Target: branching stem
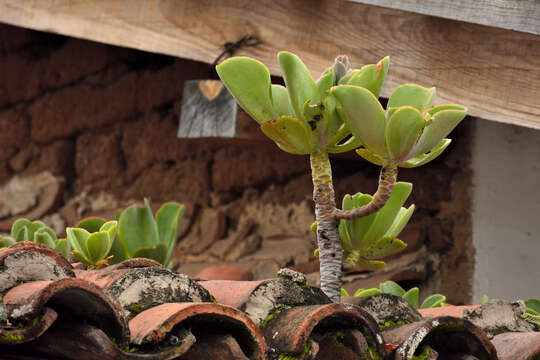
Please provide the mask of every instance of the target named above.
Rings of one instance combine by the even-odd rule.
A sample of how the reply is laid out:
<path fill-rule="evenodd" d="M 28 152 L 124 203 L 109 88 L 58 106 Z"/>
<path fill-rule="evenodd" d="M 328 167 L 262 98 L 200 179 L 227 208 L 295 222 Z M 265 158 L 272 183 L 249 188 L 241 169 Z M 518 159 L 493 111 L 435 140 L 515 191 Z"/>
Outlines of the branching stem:
<path fill-rule="evenodd" d="M 347 211 L 336 209 L 335 204 L 335 195 L 333 187 L 331 167 L 327 152 L 316 152 L 311 154 L 310 158 L 314 190 L 313 197 L 315 204 L 315 212 L 317 224 L 317 239 L 319 251 L 321 284 L 321 288 L 333 302 L 339 302 L 341 285 L 341 271 L 343 251 L 339 237 L 338 226 L 340 219 L 351 219 L 366 216 L 380 210 L 386 203 L 394 187 L 397 176 L 397 167 L 383 167 L 379 179 L 379 186 L 371 202 L 362 207 Z"/>
<path fill-rule="evenodd" d="M 378 188 L 371 201 L 367 204 L 358 208 L 350 210 L 342 210 L 336 209 L 334 213 L 335 218 L 339 220 L 342 219 L 353 219 L 366 216 L 376 212 L 384 206 L 390 197 L 396 181 L 398 172 L 397 167 L 383 167 L 380 172 Z"/>

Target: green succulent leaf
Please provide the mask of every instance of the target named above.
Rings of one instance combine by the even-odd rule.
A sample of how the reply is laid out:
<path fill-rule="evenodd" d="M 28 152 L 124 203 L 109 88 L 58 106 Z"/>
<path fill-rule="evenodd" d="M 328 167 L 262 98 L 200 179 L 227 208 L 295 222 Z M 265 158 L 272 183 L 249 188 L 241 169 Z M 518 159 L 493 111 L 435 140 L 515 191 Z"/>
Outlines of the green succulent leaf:
<path fill-rule="evenodd" d="M 380 288 L 381 292 L 391 294 L 399 297 L 403 296 L 406 292 L 401 286 L 393 281 L 387 281 L 380 284 Z"/>
<path fill-rule="evenodd" d="M 178 235 L 178 231 L 182 221 L 185 210 L 184 205 L 174 202 L 169 202 L 162 205 L 156 214 L 156 223 L 157 223 L 160 241 L 165 243 L 167 246 L 167 254 L 165 262 L 163 263 L 166 267 L 169 263 L 177 241 Z"/>
<path fill-rule="evenodd" d="M 77 250 L 73 250 L 72 253 L 73 258 L 77 261 L 85 264 L 89 266 L 92 265 L 92 261 L 91 261 L 81 252 Z"/>
<path fill-rule="evenodd" d="M 216 71 L 223 82 L 244 110 L 259 123 L 269 121 L 277 115 L 274 110 L 271 97 L 271 83 L 270 74 L 265 65 L 254 59 L 246 57 L 233 57 L 224 61 L 220 64 L 216 66 Z"/>
<path fill-rule="evenodd" d="M 340 291 L 340 296 L 350 296 L 347 291 L 343 288 L 341 288 Z"/>
<path fill-rule="evenodd" d="M 84 229 L 80 228 L 72 228 L 68 227 L 66 230 L 67 238 L 72 248 L 82 254 L 86 253 L 86 241 L 90 234 L 89 232 Z"/>
<path fill-rule="evenodd" d="M 24 241 L 30 241 L 30 237 L 29 230 L 32 225 L 32 224 L 29 220 L 24 218 L 20 218 L 15 221 L 12 226 L 11 231 L 11 237 L 17 241 L 17 242 Z M 33 238 L 33 233 L 32 236 Z"/>
<path fill-rule="evenodd" d="M 107 222 L 102 224 L 98 230 L 98 231 L 95 232 L 100 232 L 104 231 L 108 233 L 110 239 L 113 240 L 115 237 L 117 232 L 117 228 L 118 222 L 116 221 L 109 221 Z"/>
<path fill-rule="evenodd" d="M 131 254 L 136 250 L 143 247 L 153 247 L 158 242 L 159 238 L 158 228 L 153 216 L 152 212 L 147 201 L 145 199 L 145 206 L 138 206 L 134 205 L 126 209 L 120 217 L 118 228 L 118 235 L 125 244 Z"/>
<path fill-rule="evenodd" d="M 53 238 L 49 232 L 44 229 L 46 228 L 42 228 L 40 229 L 34 233 L 34 237 L 33 241 L 47 246 L 53 249 L 54 249 L 56 244 L 55 245 L 56 236 Z"/>
<path fill-rule="evenodd" d="M 353 135 L 361 140 L 367 149 L 379 155 L 386 153 L 385 148 L 385 129 L 386 123 L 384 110 L 374 95 L 368 90 L 361 87 L 349 85 L 340 85 L 332 88 L 331 93 L 340 103 L 346 116 L 348 126 Z"/>
<path fill-rule="evenodd" d="M 167 247 L 165 243 L 159 242 L 154 246 L 142 247 L 137 249 L 133 252 L 132 257 L 135 258 L 142 257 L 152 259 L 164 264 L 167 256 Z"/>
<path fill-rule="evenodd" d="M 294 116 L 293 110 L 290 104 L 289 96 L 286 88 L 280 85 L 271 85 L 272 104 L 276 114 L 276 116 L 281 116 L 285 115 L 290 116 Z"/>
<path fill-rule="evenodd" d="M 375 97 L 379 97 L 380 93 L 388 72 L 389 64 L 389 57 L 387 56 L 380 61 L 376 65 L 374 64 L 364 66 L 357 72 L 353 73 L 351 77 L 347 80 L 346 84 L 351 85 L 360 86 L 367 89 L 373 93 Z"/>
<path fill-rule="evenodd" d="M 540 313 L 540 300 L 539 300 L 535 298 L 529 298 L 524 302 L 528 312 L 530 310 L 534 312 L 534 315 L 539 315 Z"/>
<path fill-rule="evenodd" d="M 369 296 L 379 294 L 381 293 L 381 290 L 376 288 L 372 288 L 368 289 L 359 289 L 355 292 L 353 296 L 358 297 Z"/>
<path fill-rule="evenodd" d="M 323 98 L 326 96 L 326 91 L 328 90 L 334 85 L 333 80 L 334 80 L 333 67 L 329 67 L 321 76 L 316 82 L 317 87 L 319 91 L 320 97 Z"/>
<path fill-rule="evenodd" d="M 301 119 L 303 115 L 303 108 L 306 101 L 310 101 L 313 105 L 320 101 L 320 97 L 318 88 L 309 71 L 299 57 L 289 52 L 283 51 L 278 54 L 278 62 L 289 94 L 290 102 L 297 118 Z"/>
<path fill-rule="evenodd" d="M 7 247 L 8 247 L 15 243 L 15 241 L 12 237 L 8 236 L 0 236 L 0 248 Z"/>
<path fill-rule="evenodd" d="M 338 230 L 340 238 L 341 243 L 344 251 L 347 253 L 351 252 L 353 248 L 351 238 L 347 229 L 346 224 L 344 221 L 340 221 L 340 223 L 338 227 Z"/>
<path fill-rule="evenodd" d="M 68 241 L 67 238 L 60 238 L 62 239 L 57 239 L 55 242 L 55 250 L 60 253 L 63 257 L 67 259 L 69 258 L 70 250 L 70 246 Z"/>
<path fill-rule="evenodd" d="M 414 84 L 403 84 L 405 85 L 398 86 L 391 95 L 387 104 L 387 109 L 405 106 L 410 106 L 415 108 L 422 113 L 426 109 L 432 106 L 435 95 L 435 88 L 427 88 Z"/>
<path fill-rule="evenodd" d="M 363 268 L 370 271 L 376 271 L 381 269 L 385 267 L 386 265 L 387 264 L 383 261 L 375 260 L 368 260 L 364 258 L 360 257 L 356 257 L 358 258 L 355 258 L 354 264 L 358 265 Z"/>
<path fill-rule="evenodd" d="M 401 208 L 412 191 L 412 184 L 404 182 L 397 182 L 387 202 L 383 207 L 383 208 L 376 213 L 376 217 L 373 222 L 367 233 L 366 233 L 364 241 L 365 247 L 367 249 L 385 234 L 393 223 Z"/>
<path fill-rule="evenodd" d="M 364 256 L 369 259 L 379 257 L 387 256 L 400 251 L 406 248 L 407 244 L 400 240 L 394 237 L 383 237 L 376 241 L 372 246 L 368 248 Z"/>
<path fill-rule="evenodd" d="M 356 153 L 363 158 L 373 164 L 380 166 L 386 165 L 389 162 L 385 159 L 365 148 L 358 148 L 357 150 L 356 148 Z"/>
<path fill-rule="evenodd" d="M 428 308 L 432 308 L 439 307 L 443 306 L 445 301 L 446 301 L 446 296 L 439 294 L 433 294 L 424 300 L 420 308 L 424 309 Z"/>
<path fill-rule="evenodd" d="M 312 152 L 313 148 L 310 131 L 302 121 L 296 118 L 288 116 L 282 116 L 260 125 L 263 133 L 275 142 L 283 149 L 288 152 L 295 154 L 308 154 Z"/>
<path fill-rule="evenodd" d="M 465 118 L 467 111 L 465 107 L 457 105 L 445 105 L 435 107 L 426 111 L 426 116 L 430 117 L 430 124 L 426 126 L 419 140 L 410 155 L 413 157 L 423 154 L 433 148 L 438 144 Z"/>
<path fill-rule="evenodd" d="M 406 209 L 402 207 L 399 211 L 394 221 L 390 227 L 384 235 L 385 237 L 389 237 L 394 238 L 398 236 L 407 224 L 411 217 L 414 212 L 415 208 L 414 204 Z"/>
<path fill-rule="evenodd" d="M 487 295 L 483 295 L 480 301 L 481 306 L 482 305 L 485 304 L 489 301 L 489 297 Z"/>
<path fill-rule="evenodd" d="M 386 129 L 386 144 L 388 153 L 393 160 L 400 162 L 405 159 L 417 142 L 426 124 L 425 120 L 420 112 L 414 108 L 409 106 L 404 106 L 397 109 L 389 119 Z"/>
<path fill-rule="evenodd" d="M 403 298 L 409 302 L 414 309 L 418 309 L 419 305 L 419 289 L 418 287 L 414 287 L 410 289 L 403 295 Z"/>
<path fill-rule="evenodd" d="M 85 255 L 92 262 L 93 266 L 106 257 L 110 249 L 112 242 L 107 231 L 99 231 L 101 232 L 91 233 L 86 240 L 86 245 L 87 251 Z"/>
<path fill-rule="evenodd" d="M 448 146 L 451 142 L 451 139 L 443 139 L 439 144 L 432 148 L 430 152 L 411 158 L 404 162 L 399 164 L 400 167 L 408 168 L 412 168 L 420 166 L 428 163 L 439 156 Z"/>
<path fill-rule="evenodd" d="M 355 249 L 363 250 L 364 242 L 364 238 L 367 232 L 375 219 L 376 215 L 375 213 L 367 216 L 362 217 L 351 220 L 346 220 L 350 225 L 352 242 Z M 358 193 L 353 197 L 354 204 L 354 208 L 358 208 L 368 204 L 373 198 L 371 195 Z"/>
<path fill-rule="evenodd" d="M 84 219 L 77 223 L 76 227 L 78 228 L 82 228 L 86 230 L 91 233 L 98 232 L 102 226 L 107 222 L 103 219 L 98 217 L 90 217 L 85 219 Z"/>
<path fill-rule="evenodd" d="M 358 148 L 363 145 L 362 141 L 359 139 L 353 136 L 351 136 L 348 140 L 340 144 L 329 146 L 326 149 L 328 153 L 334 153 L 334 154 L 346 152 Z"/>

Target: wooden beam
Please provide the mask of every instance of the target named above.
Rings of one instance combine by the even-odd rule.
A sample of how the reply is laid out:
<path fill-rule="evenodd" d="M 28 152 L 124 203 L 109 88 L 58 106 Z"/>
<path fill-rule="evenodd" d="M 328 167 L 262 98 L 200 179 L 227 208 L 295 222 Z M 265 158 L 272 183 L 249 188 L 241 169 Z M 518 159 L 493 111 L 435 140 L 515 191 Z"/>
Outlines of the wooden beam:
<path fill-rule="evenodd" d="M 413 12 L 426 15 L 490 26 L 507 29 L 532 33 L 538 35 L 540 34 L 540 2 L 535 0 L 423 0 L 348 0 L 355 2 L 372 5 Z"/>
<path fill-rule="evenodd" d="M 467 106 L 471 115 L 502 122 L 540 128 L 540 37 L 532 34 L 506 30 L 340 0 L 323 0 L 310 2 L 290 0 L 186 0 L 182 1 L 170 0 L 63 0 L 0 0 L 0 22 L 128 47 L 211 63 L 222 50 L 224 43 L 237 40 L 248 34 L 255 35 L 264 42 L 261 46 L 241 49 L 237 54 L 256 57 L 269 66 L 272 74 L 279 74 L 276 58 L 276 51 L 287 49 L 298 54 L 314 72 L 314 77 L 331 63 L 336 54 L 349 54 L 355 66 L 376 62 L 385 55 L 390 55 L 392 60 L 389 76 L 382 95 L 387 96 L 399 83 L 412 82 L 427 86 L 436 86 L 438 93 L 437 103 L 457 103 Z"/>

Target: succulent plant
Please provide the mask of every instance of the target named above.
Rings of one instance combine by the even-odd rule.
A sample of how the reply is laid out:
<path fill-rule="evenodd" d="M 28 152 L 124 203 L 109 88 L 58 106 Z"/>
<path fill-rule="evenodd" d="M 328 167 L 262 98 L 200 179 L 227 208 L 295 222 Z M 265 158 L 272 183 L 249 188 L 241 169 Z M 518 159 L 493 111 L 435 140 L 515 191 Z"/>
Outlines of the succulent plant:
<path fill-rule="evenodd" d="M 184 205 L 174 202 L 164 203 L 156 213 L 155 220 L 148 202 L 145 198 L 145 206 L 140 206 L 134 205 L 127 208 L 120 214 L 118 224 L 118 234 L 111 251 L 115 263 L 129 258 L 144 257 L 156 260 L 165 266 L 170 267 L 172 254 L 177 242 L 178 232 L 183 216 L 185 210 Z"/>
<path fill-rule="evenodd" d="M 0 247 L 5 247 L 9 246 L 15 242 L 25 241 L 29 241 L 43 244 L 61 253 L 64 257 L 68 258 L 70 249 L 67 239 L 64 238 L 58 239 L 54 230 L 49 227 L 40 221 L 31 221 L 24 218 L 20 218 L 13 223 L 11 230 L 10 236 L 0 237 Z"/>
<path fill-rule="evenodd" d="M 524 302 L 526 309 L 525 313 L 522 316 L 524 319 L 536 326 L 537 330 L 540 330 L 540 300 L 539 300 L 535 298 L 530 298 L 525 301 Z"/>
<path fill-rule="evenodd" d="M 413 84 L 405 84 L 396 88 L 389 98 L 386 111 L 371 92 L 361 87 L 348 85 L 334 87 L 331 92 L 341 104 L 351 131 L 363 143 L 363 147 L 357 150 L 358 155 L 373 163 L 384 167 L 395 166 L 410 168 L 426 164 L 441 154 L 451 141 L 445 137 L 464 119 L 468 110 L 464 107 L 459 105 L 448 105 L 432 106 L 435 95 L 435 88 L 426 88 Z"/>
<path fill-rule="evenodd" d="M 432 106 L 435 90 L 411 84 L 398 87 L 391 96 L 386 112 L 377 100 L 388 72 L 389 58 L 384 58 L 376 64 L 367 65 L 357 70 L 352 70 L 347 56 L 337 56 L 333 65 L 327 68 L 315 82 L 304 63 L 294 54 L 287 52 L 279 52 L 278 61 L 286 86 L 272 85 L 268 69 L 259 61 L 246 57 L 233 57 L 224 61 L 216 67 L 218 75 L 238 102 L 260 125 L 262 132 L 276 143 L 279 148 L 289 153 L 310 156 L 313 185 L 322 290 L 334 301 L 339 301 L 341 282 L 341 262 L 343 250 L 339 237 L 338 226 L 341 220 L 350 220 L 371 215 L 383 208 L 392 193 L 396 180 L 398 166 L 413 167 L 422 165 L 433 159 L 447 147 L 450 141 L 444 138 L 465 116 L 466 108 L 456 105 Z M 336 209 L 331 168 L 328 154 L 348 151 L 360 147 L 359 154 L 373 163 L 382 166 L 378 189 L 369 202 L 357 208 Z M 399 242 L 391 242 L 387 239 L 385 244 L 394 249 Z"/>
<path fill-rule="evenodd" d="M 444 305 L 446 300 L 446 296 L 439 294 L 432 294 L 425 299 L 419 307 L 419 287 L 413 287 L 407 291 L 398 284 L 393 281 L 386 281 L 379 284 L 379 288 L 359 289 L 356 290 L 353 296 L 358 297 L 368 296 L 383 293 L 391 294 L 397 296 L 402 297 L 406 300 L 416 309 L 420 308 L 422 309 L 440 307 Z M 346 291 L 342 288 L 342 294 L 346 294 L 348 295 Z"/>
<path fill-rule="evenodd" d="M 367 270 L 376 270 L 386 266 L 384 261 L 374 259 L 382 257 L 398 252 L 405 248 L 406 244 L 397 237 L 406 225 L 414 212 L 414 204 L 407 208 L 402 207 L 412 190 L 412 183 L 397 182 L 389 199 L 380 211 L 367 216 L 350 220 L 340 220 L 339 229 L 340 238 L 344 251 L 344 257 L 349 263 L 360 265 Z M 348 194 L 344 196 L 342 203 L 342 209 L 349 210 L 363 206 L 371 202 L 373 197 L 368 194 L 358 193 L 352 196 Z"/>
<path fill-rule="evenodd" d="M 110 221 L 102 224 L 97 231 L 91 232 L 81 227 L 73 228 L 69 227 L 66 229 L 67 237 L 71 246 L 73 249 L 72 254 L 74 259 L 85 264 L 90 268 L 93 268 L 108 262 L 113 257 L 108 257 L 109 251 L 110 251 L 117 232 L 117 221 Z"/>

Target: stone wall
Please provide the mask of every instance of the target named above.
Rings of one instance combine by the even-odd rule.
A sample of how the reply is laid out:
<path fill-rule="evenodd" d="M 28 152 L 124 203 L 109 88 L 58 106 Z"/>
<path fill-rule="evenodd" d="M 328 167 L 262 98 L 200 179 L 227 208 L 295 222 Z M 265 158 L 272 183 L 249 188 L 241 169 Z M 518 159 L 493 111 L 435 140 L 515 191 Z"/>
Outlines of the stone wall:
<path fill-rule="evenodd" d="M 254 145 L 201 140 L 180 140 L 176 138 L 183 85 L 184 80 L 207 78 L 211 69 L 205 64 L 1 25 L 0 34 L 0 182 L 5 183 L 16 176 L 31 176 L 46 170 L 64 179 L 66 185 L 61 200 L 48 217 L 64 225 L 72 225 L 79 217 L 91 214 L 113 215 L 116 208 L 147 197 L 156 206 L 167 200 L 186 202 L 188 209 L 175 259 L 179 270 L 193 275 L 211 263 L 230 263 L 247 271 L 253 278 L 272 277 L 279 267 L 288 266 L 304 271 L 316 282 L 317 263 L 313 258 L 315 239 L 308 229 L 313 220 L 308 158 L 282 153 L 269 143 Z M 404 282 L 407 286 L 420 284 L 425 293 L 442 290 L 454 304 L 470 301 L 473 253 L 471 244 L 470 189 L 470 144 L 472 123 L 466 120 L 452 135 L 454 142 L 444 154 L 430 165 L 417 169 L 405 169 L 400 172 L 399 180 L 415 183 L 411 200 L 418 208 L 402 238 L 410 244 L 408 250 L 390 261 L 387 269 L 377 274 L 367 274 L 358 269 L 347 267 L 348 290 L 390 278 Z M 352 154 L 333 159 L 336 189 L 338 200 L 348 191 L 375 192 L 378 169 Z"/>

